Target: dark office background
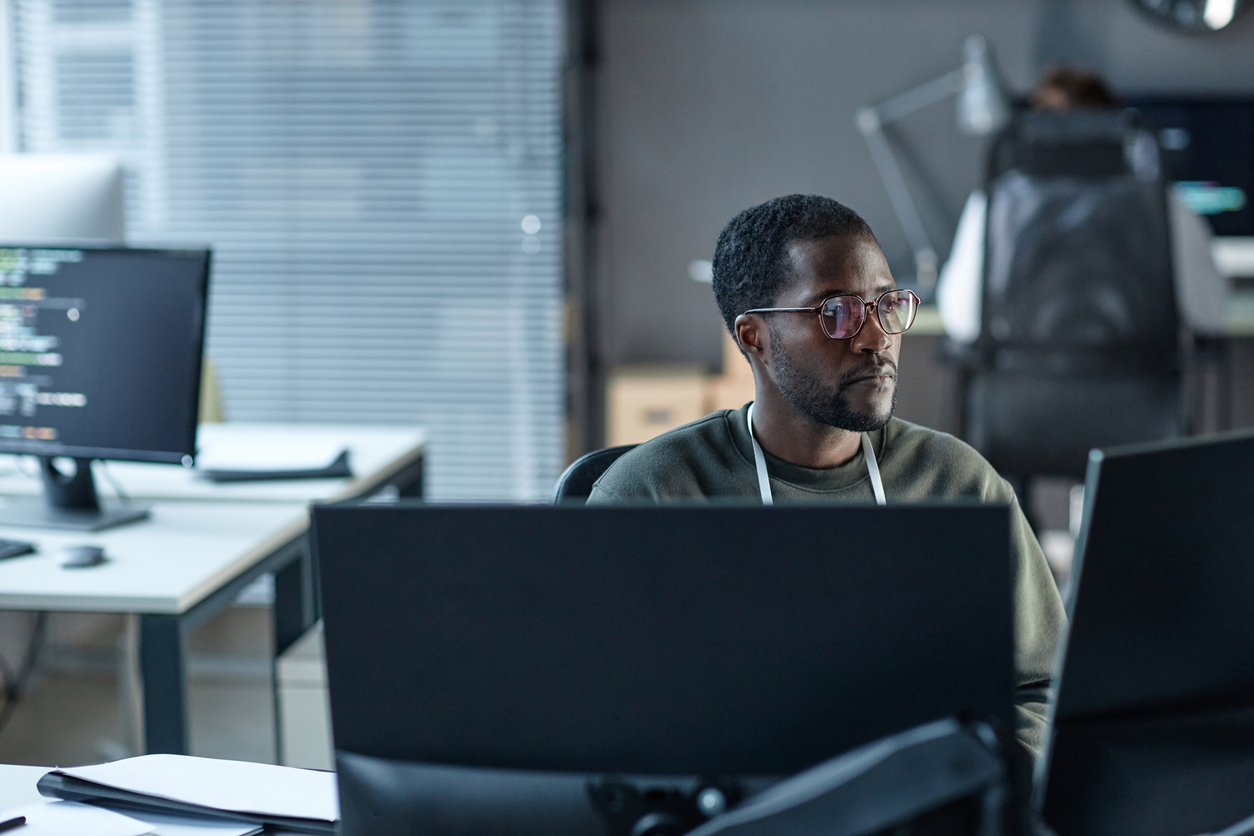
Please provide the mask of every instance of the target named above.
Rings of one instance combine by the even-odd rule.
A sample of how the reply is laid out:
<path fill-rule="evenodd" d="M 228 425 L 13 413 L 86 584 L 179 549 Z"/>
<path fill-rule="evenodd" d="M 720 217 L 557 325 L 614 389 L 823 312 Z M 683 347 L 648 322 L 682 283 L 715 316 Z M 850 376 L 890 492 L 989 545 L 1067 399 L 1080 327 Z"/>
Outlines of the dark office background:
<path fill-rule="evenodd" d="M 1178 35 L 1145 19 L 1124 0 L 650 0 L 601 0 L 600 137 L 598 162 L 604 218 L 601 251 L 608 300 L 605 345 L 608 362 L 720 362 L 720 326 L 707 287 L 687 278 L 688 263 L 710 257 L 718 230 L 736 211 L 788 192 L 815 192 L 835 197 L 863 214 L 875 230 L 896 273 L 912 273 L 909 251 L 852 117 L 858 107 L 949 71 L 960 64 L 963 39 L 976 31 L 988 37 L 1013 89 L 1026 93 L 1043 67 L 1058 61 L 1081 63 L 1104 74 L 1119 92 L 1254 93 L 1254 16 L 1239 19 L 1231 30 L 1203 37 Z M 909 166 L 926 174 L 913 180 L 921 209 L 943 258 L 968 191 L 979 182 L 984 142 L 958 133 L 951 103 L 940 103 L 898 124 Z"/>
<path fill-rule="evenodd" d="M 1013 91 L 1026 94 L 1042 69 L 1054 62 L 1078 63 L 1103 73 L 1119 93 L 1254 94 L 1254 15 L 1242 17 L 1229 30 L 1205 36 L 1178 35 L 1142 17 L 1127 0 L 590 0 L 574 4 L 577 40 L 581 7 L 593 155 L 587 194 L 595 209 L 586 270 L 596 286 L 592 302 L 600 310 L 588 335 L 593 375 L 626 363 L 698 362 L 719 369 L 722 332 L 709 287 L 687 277 L 694 259 L 709 259 L 720 227 L 741 208 L 789 192 L 818 192 L 846 202 L 868 218 L 898 276 L 912 273 L 912 258 L 853 118 L 857 107 L 909 88 L 960 66 L 963 40 L 973 32 L 986 35 Z M 943 259 L 967 193 L 979 183 L 985 142 L 958 132 L 951 100 L 931 107 L 895 125 L 904 166 L 934 242 Z M 899 415 L 951 431 L 957 430 L 952 378 L 934 365 L 935 338 L 913 336 L 905 344 Z M 1254 375 L 1254 354 L 1247 340 L 1233 345 L 1237 380 Z M 1232 413 L 1239 423 L 1254 420 L 1254 402 L 1243 402 L 1238 384 Z"/>

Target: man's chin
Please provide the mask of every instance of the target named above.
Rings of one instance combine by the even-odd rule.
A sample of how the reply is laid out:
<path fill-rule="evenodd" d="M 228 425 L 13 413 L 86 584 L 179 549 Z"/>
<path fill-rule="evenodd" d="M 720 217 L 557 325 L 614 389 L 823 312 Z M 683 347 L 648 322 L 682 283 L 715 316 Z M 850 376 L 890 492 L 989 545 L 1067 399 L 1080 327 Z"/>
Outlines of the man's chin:
<path fill-rule="evenodd" d="M 895 410 L 895 397 L 890 396 L 880 403 L 878 399 L 869 403 L 854 405 L 846 401 L 837 403 L 834 412 L 825 423 L 852 432 L 872 432 L 882 429 L 891 419 Z"/>
<path fill-rule="evenodd" d="M 879 410 L 858 411 L 839 407 L 833 410 L 829 410 L 822 414 L 811 413 L 811 417 L 829 426 L 852 432 L 873 432 L 883 428 L 892 418 L 892 410 L 883 411 Z"/>
<path fill-rule="evenodd" d="M 894 413 L 896 404 L 896 391 L 894 386 L 886 391 L 875 393 L 869 397 L 861 398 L 845 398 L 846 409 L 853 423 L 857 423 L 859 432 L 879 430 L 888 423 Z"/>
<path fill-rule="evenodd" d="M 855 432 L 873 432 L 882 429 L 892 418 L 891 410 L 886 412 L 858 413 L 851 415 L 847 426 L 841 428 Z"/>
<path fill-rule="evenodd" d="M 844 389 L 833 394 L 826 393 L 813 386 L 797 387 L 781 386 L 781 393 L 792 406 L 819 423 L 851 432 L 871 432 L 881 429 L 891 420 L 896 404 L 896 387 L 894 381 L 876 391 L 867 391 L 867 387 L 858 386 Z"/>

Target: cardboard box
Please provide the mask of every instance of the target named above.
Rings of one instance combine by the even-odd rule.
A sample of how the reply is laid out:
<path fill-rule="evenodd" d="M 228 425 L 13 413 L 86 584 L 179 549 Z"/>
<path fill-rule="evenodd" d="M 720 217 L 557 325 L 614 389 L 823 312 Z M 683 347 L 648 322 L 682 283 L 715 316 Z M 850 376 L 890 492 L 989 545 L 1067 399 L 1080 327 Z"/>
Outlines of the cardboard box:
<path fill-rule="evenodd" d="M 754 378 L 750 365 L 729 333 L 725 333 L 723 347 L 723 374 L 710 376 L 700 365 L 670 364 L 623 366 L 611 375 L 607 393 L 607 446 L 640 443 L 720 409 L 737 409 L 755 398 Z"/>
<path fill-rule="evenodd" d="M 724 409 L 737 409 L 755 398 L 755 386 L 753 373 L 748 361 L 741 352 L 738 345 L 729 332 L 723 331 L 723 371 L 721 375 L 710 377 L 707 386 L 706 413 Z"/>
<path fill-rule="evenodd" d="M 673 365 L 624 366 L 610 376 L 607 395 L 607 446 L 641 443 L 669 430 L 698 419 L 706 414 L 708 376 L 701 366 Z"/>

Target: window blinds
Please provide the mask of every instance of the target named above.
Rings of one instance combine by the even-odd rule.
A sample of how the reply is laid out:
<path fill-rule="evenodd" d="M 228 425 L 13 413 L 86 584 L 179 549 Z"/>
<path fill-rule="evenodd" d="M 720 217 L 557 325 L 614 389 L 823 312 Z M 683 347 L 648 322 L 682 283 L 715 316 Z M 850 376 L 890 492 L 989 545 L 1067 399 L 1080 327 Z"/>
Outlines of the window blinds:
<path fill-rule="evenodd" d="M 563 40 L 560 0 L 19 0 L 14 4 L 23 151 L 112 151 L 128 161 L 128 230 L 133 243 L 211 243 L 215 251 L 207 352 L 218 368 L 228 420 L 395 423 L 428 430 L 427 489 L 434 500 L 527 499 L 548 496 L 562 461 L 565 393 L 561 336 L 561 71 Z"/>

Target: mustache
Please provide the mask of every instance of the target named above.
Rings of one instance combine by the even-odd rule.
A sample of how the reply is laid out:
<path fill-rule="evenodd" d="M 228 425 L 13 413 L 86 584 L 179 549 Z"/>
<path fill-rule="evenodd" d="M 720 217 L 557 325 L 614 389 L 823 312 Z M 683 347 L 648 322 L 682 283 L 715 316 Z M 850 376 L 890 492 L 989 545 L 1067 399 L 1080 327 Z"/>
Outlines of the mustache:
<path fill-rule="evenodd" d="M 894 380 L 897 380 L 897 366 L 893 361 L 885 359 L 877 363 L 870 363 L 847 372 L 841 376 L 838 382 L 838 389 L 842 389 L 851 384 L 863 378 L 878 376 L 886 376 Z"/>

